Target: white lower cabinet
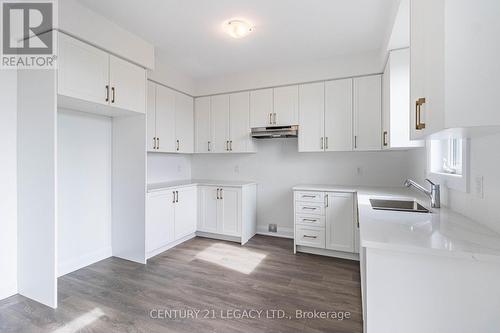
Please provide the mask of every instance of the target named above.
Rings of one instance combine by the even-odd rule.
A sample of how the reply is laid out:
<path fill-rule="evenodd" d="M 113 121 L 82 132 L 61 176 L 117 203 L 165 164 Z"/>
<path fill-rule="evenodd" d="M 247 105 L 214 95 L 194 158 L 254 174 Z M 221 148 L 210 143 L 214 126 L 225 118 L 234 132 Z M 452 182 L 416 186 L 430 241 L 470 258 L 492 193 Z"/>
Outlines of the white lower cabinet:
<path fill-rule="evenodd" d="M 295 226 L 295 251 L 315 253 L 317 254 L 342 257 L 352 259 L 357 259 L 357 239 L 359 231 L 357 227 L 355 210 L 356 212 L 355 194 L 348 192 L 326 192 L 304 191 L 294 191 L 294 198 Z"/>
<path fill-rule="evenodd" d="M 148 193 L 147 198 L 146 221 L 146 254 L 148 258 L 153 256 L 175 245 L 184 238 L 195 233 L 197 220 L 197 190 L 196 186 L 187 186 L 189 187 L 173 188 Z"/>

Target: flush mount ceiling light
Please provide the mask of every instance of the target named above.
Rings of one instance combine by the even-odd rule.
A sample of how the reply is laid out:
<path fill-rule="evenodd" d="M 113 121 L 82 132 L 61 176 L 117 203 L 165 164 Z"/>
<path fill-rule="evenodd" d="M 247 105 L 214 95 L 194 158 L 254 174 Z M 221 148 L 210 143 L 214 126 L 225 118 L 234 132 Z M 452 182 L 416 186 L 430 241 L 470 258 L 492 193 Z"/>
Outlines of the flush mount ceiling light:
<path fill-rule="evenodd" d="M 223 25 L 225 32 L 232 37 L 237 39 L 242 38 L 246 36 L 254 30 L 254 28 L 252 24 L 247 21 L 243 19 L 232 19 L 225 21 Z"/>

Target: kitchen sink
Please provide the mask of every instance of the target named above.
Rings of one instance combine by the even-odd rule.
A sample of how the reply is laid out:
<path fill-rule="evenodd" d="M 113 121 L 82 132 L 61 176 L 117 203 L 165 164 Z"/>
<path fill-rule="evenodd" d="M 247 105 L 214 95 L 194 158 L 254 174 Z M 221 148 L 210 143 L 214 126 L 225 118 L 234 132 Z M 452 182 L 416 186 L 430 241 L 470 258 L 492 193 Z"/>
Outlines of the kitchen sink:
<path fill-rule="evenodd" d="M 375 199 L 370 199 L 370 202 L 373 209 L 378 210 L 402 211 L 410 212 L 423 213 L 429 213 L 430 211 L 421 205 L 417 202 L 413 200 L 397 200 Z"/>

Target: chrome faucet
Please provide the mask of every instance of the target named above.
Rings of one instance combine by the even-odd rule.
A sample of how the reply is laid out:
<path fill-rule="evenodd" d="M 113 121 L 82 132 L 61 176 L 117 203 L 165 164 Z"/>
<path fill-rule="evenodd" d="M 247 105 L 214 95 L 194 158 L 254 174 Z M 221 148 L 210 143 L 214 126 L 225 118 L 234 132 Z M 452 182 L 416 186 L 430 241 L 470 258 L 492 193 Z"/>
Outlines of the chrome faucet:
<path fill-rule="evenodd" d="M 427 195 L 431 200 L 431 207 L 434 208 L 440 208 L 440 185 L 435 184 L 431 180 L 427 179 L 425 180 L 430 183 L 432 189 L 428 190 L 414 181 L 410 179 L 407 179 L 404 184 L 406 187 L 410 187 L 413 186 L 413 187 Z"/>

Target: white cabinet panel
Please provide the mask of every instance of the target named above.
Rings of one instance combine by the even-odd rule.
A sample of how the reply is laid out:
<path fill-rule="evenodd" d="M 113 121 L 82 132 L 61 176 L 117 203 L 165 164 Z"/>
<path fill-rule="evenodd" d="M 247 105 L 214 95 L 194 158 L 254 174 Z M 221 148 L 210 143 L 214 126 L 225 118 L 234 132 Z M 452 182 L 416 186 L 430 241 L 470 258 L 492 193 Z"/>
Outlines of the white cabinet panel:
<path fill-rule="evenodd" d="M 160 85 L 156 85 L 156 123 L 157 151 L 164 152 L 175 152 L 176 145 L 175 130 L 175 94 L 173 90 Z"/>
<path fill-rule="evenodd" d="M 194 113 L 193 98 L 184 94 L 175 91 L 175 125 L 176 147 L 176 151 L 180 153 L 193 153 L 194 137 Z"/>
<path fill-rule="evenodd" d="M 230 126 L 229 124 L 230 132 L 230 152 L 246 152 L 248 148 L 248 144 L 250 140 L 249 109 L 249 92 L 241 92 L 241 93 L 230 94 Z"/>
<path fill-rule="evenodd" d="M 299 125 L 298 113 L 299 95 L 297 84 L 292 86 L 289 86 L 274 88 L 274 112 L 273 121 L 274 125 Z"/>
<path fill-rule="evenodd" d="M 221 190 L 221 194 L 219 202 L 220 207 L 220 214 L 221 232 L 226 235 L 241 236 L 241 190 L 236 188 L 223 187 Z"/>
<path fill-rule="evenodd" d="M 156 151 L 156 85 L 152 82 L 148 80 L 147 87 L 147 115 L 146 113 L 147 121 L 147 147 L 148 151 Z"/>
<path fill-rule="evenodd" d="M 212 140 L 211 133 L 210 101 L 210 97 L 195 98 L 195 152 L 200 153 L 207 153 L 211 151 Z"/>
<path fill-rule="evenodd" d="M 180 188 L 176 190 L 175 215 L 174 223 L 175 237 L 176 240 L 189 235 L 196 231 L 197 219 L 197 190 L 195 186 L 190 187 L 186 187 Z"/>
<path fill-rule="evenodd" d="M 262 127 L 271 126 L 272 123 L 271 120 L 273 112 L 273 89 L 261 89 L 261 90 L 250 91 L 250 111 L 251 127 Z"/>
<path fill-rule="evenodd" d="M 123 109 L 143 113 L 145 113 L 146 89 L 146 71 L 142 68 L 110 54 L 109 59 L 109 66 L 110 70 L 109 79 L 111 89 L 110 96 L 110 105 Z"/>
<path fill-rule="evenodd" d="M 218 95 L 211 97 L 211 116 L 212 126 L 213 148 L 214 152 L 228 152 L 229 130 L 229 95 Z"/>
<path fill-rule="evenodd" d="M 203 186 L 198 189 L 199 196 L 198 211 L 198 230 L 205 232 L 216 233 L 220 232 L 218 225 L 218 188 L 214 187 L 207 187 Z"/>
<path fill-rule="evenodd" d="M 382 120 L 381 109 L 381 76 L 378 75 L 356 78 L 354 78 L 354 130 L 355 138 L 354 149 L 360 151 L 381 150 L 382 137 L 381 124 Z"/>
<path fill-rule="evenodd" d="M 352 79 L 345 79 L 343 80 L 329 81 L 325 83 L 325 131 L 324 135 L 325 139 L 325 151 L 348 151 L 352 150 L 352 121 L 353 117 L 352 102 Z"/>
<path fill-rule="evenodd" d="M 107 92 L 107 88 L 109 80 L 109 55 L 105 52 L 98 49 L 90 45 L 63 34 L 59 34 L 58 80 L 58 93 L 67 96 L 100 104 L 108 104 Z"/>
<path fill-rule="evenodd" d="M 348 252 L 355 252 L 354 243 L 355 234 L 354 233 L 354 196 L 350 193 L 327 193 L 327 200 L 328 204 L 326 208 L 326 249 Z"/>
<path fill-rule="evenodd" d="M 150 252 L 166 245 L 174 240 L 174 203 L 173 205 L 174 195 L 173 191 L 160 191 L 162 192 L 149 193 L 147 198 L 146 221 L 146 252 Z"/>
<path fill-rule="evenodd" d="M 297 245 L 307 246 L 309 247 L 320 248 L 325 249 L 325 229 L 323 228 L 305 226 L 301 225 L 297 225 L 296 230 L 295 241 Z"/>
<path fill-rule="evenodd" d="M 318 83 L 306 84 L 299 86 L 299 118 L 300 124 L 299 131 L 298 148 L 299 152 L 315 152 L 324 150 L 324 99 L 324 82 Z"/>

